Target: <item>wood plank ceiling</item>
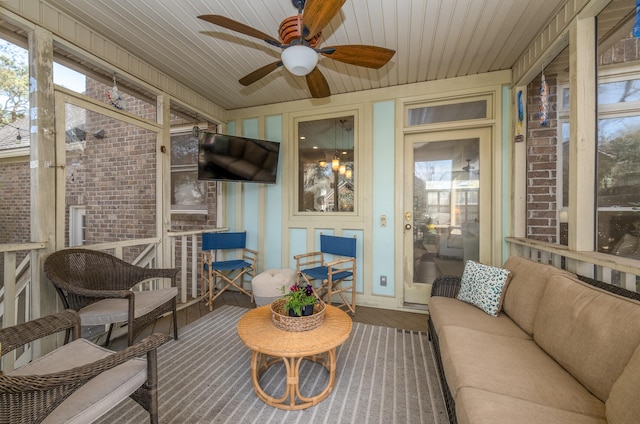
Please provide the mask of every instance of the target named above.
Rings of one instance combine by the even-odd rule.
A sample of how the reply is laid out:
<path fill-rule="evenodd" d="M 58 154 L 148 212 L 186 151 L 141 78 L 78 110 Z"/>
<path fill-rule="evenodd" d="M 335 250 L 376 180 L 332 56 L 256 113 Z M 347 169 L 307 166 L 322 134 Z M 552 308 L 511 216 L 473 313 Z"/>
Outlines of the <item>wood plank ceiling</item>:
<path fill-rule="evenodd" d="M 340 12 L 324 29 L 320 46 L 363 44 L 382 46 L 397 51 L 390 63 L 377 70 L 362 68 L 321 57 L 318 66 L 326 77 L 332 94 L 347 93 L 509 69 L 562 5 L 565 0 L 347 0 Z M 281 67 L 247 88 L 239 84 L 237 80 L 256 69 L 280 59 L 280 50 L 260 41 L 213 25 L 196 18 L 203 13 L 223 15 L 276 37 L 280 21 L 297 13 L 290 0 L 114 0 L 106 1 L 84 0 L 45 0 L 50 4 L 104 35 L 158 69 L 227 109 L 234 109 L 310 98 L 304 77 L 295 77 Z"/>

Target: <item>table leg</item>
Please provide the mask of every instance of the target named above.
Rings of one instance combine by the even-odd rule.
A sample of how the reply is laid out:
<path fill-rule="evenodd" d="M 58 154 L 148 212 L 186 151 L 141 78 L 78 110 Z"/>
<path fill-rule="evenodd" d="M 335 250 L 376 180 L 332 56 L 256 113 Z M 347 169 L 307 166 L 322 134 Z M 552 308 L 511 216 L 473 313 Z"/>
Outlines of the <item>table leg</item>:
<path fill-rule="evenodd" d="M 251 376 L 254 389 L 259 398 L 269 405 L 282 409 L 291 410 L 297 410 L 304 409 L 317 404 L 328 396 L 332 389 L 335 381 L 335 371 L 336 367 L 335 348 L 325 353 L 308 357 L 291 358 L 283 357 L 272 357 L 256 351 L 252 351 L 251 362 Z M 327 384 L 323 390 L 315 396 L 307 397 L 303 396 L 300 392 L 299 385 L 299 371 L 300 365 L 304 359 L 314 361 L 324 366 L 329 372 L 329 376 Z M 286 387 L 284 395 L 279 398 L 275 398 L 267 394 L 260 385 L 259 379 L 264 372 L 271 366 L 279 361 L 283 361 L 286 371 Z"/>

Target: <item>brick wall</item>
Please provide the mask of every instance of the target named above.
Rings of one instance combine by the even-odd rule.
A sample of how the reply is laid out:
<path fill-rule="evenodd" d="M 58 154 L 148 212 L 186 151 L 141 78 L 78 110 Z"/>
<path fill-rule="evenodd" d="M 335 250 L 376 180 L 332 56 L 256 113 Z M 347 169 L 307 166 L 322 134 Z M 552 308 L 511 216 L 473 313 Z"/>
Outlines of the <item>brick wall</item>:
<path fill-rule="evenodd" d="M 538 240 L 555 243 L 557 241 L 556 232 L 557 224 L 556 220 L 557 162 L 558 125 L 557 114 L 557 81 L 555 75 L 545 75 L 545 79 L 548 86 L 548 95 L 549 111 L 547 124 L 542 126 L 539 119 L 540 89 L 541 79 L 539 75 L 528 87 L 527 106 L 528 115 L 527 126 L 527 217 L 526 223 L 527 237 Z"/>
<path fill-rule="evenodd" d="M 0 218 L 0 243 L 15 243 L 30 242 L 30 171 L 28 162 L 22 163 L 15 163 L 0 165 Z"/>

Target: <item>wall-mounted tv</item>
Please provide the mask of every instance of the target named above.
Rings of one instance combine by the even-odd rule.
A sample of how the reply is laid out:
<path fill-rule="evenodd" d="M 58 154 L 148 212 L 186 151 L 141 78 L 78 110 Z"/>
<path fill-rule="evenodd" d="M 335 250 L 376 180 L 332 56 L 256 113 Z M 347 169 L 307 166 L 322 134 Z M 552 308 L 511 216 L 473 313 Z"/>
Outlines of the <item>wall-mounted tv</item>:
<path fill-rule="evenodd" d="M 271 141 L 214 133 L 202 132 L 199 137 L 198 180 L 232 181 L 275 184 L 277 176 L 280 143 Z"/>

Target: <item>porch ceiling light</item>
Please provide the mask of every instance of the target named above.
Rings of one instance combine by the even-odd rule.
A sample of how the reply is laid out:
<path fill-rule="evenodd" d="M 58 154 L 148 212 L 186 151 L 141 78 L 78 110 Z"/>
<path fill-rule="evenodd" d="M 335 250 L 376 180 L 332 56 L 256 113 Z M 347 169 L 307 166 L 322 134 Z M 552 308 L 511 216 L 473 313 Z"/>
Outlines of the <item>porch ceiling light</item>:
<path fill-rule="evenodd" d="M 318 53 L 313 49 L 307 46 L 301 45 L 296 45 L 285 48 L 282 52 L 281 59 L 285 68 L 294 75 L 300 76 L 304 76 L 310 73 L 315 67 L 318 61 Z"/>

